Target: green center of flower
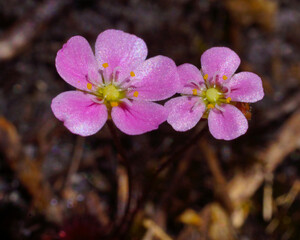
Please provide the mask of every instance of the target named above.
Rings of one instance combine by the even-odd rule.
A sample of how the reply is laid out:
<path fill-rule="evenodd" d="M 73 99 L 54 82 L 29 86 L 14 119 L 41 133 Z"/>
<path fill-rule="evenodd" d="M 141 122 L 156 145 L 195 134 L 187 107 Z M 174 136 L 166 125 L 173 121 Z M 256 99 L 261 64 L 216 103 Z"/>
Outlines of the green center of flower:
<path fill-rule="evenodd" d="M 206 92 L 206 97 L 209 103 L 216 103 L 218 101 L 222 94 L 215 88 L 209 88 Z"/>
<path fill-rule="evenodd" d="M 104 87 L 100 90 L 100 93 L 102 93 L 104 97 L 107 101 L 116 101 L 120 99 L 120 96 L 121 94 L 119 90 L 114 85 L 110 84 L 111 85 L 108 85 Z"/>
<path fill-rule="evenodd" d="M 192 81 L 196 87 L 197 88 L 192 89 L 192 95 L 201 98 L 201 103 L 205 103 L 205 111 L 203 114 L 202 118 L 208 118 L 208 115 L 211 110 L 212 109 L 216 108 L 218 110 L 222 111 L 222 108 L 224 104 L 230 104 L 231 102 L 231 97 L 228 96 L 229 89 L 224 88 L 222 83 L 216 82 L 216 78 L 214 77 L 212 81 L 208 81 L 208 73 L 203 76 L 205 86 L 202 85 L 197 82 Z M 221 79 L 225 80 L 228 78 L 224 75 Z"/>

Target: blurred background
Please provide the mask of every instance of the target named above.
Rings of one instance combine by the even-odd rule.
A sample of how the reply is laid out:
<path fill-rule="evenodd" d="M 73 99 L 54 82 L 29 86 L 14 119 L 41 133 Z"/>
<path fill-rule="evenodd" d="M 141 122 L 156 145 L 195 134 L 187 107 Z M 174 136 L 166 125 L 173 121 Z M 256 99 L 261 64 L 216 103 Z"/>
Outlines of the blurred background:
<path fill-rule="evenodd" d="M 104 239 L 221 240 L 300 239 L 300 80 L 300 4 L 299 0 L 131 0 L 102 1 L 90 0 L 0 0 L 0 233 L 3 240 L 18 239 L 88 239 Z M 247 106 L 243 106 L 244 113 L 251 117 L 248 133 L 231 142 L 215 140 L 208 132 L 205 120 L 186 133 L 176 133 L 165 123 L 156 131 L 139 136 L 128 136 L 118 132 L 130 163 L 132 174 L 130 195 L 128 189 L 128 176 L 106 125 L 97 135 L 85 138 L 71 134 L 54 116 L 50 108 L 51 101 L 58 93 L 73 89 L 57 75 L 54 62 L 57 52 L 68 39 L 75 35 L 85 36 L 93 47 L 98 33 L 110 28 L 120 29 L 143 38 L 147 44 L 150 57 L 160 54 L 173 58 L 177 65 L 188 62 L 200 67 L 200 56 L 207 49 L 214 46 L 228 46 L 238 53 L 242 61 L 239 71 L 253 71 L 262 77 L 266 97 L 261 101 L 251 105 L 251 115 Z M 167 161 L 166 166 L 154 180 L 156 169 Z M 131 198 L 131 207 L 126 211 L 127 199 Z"/>

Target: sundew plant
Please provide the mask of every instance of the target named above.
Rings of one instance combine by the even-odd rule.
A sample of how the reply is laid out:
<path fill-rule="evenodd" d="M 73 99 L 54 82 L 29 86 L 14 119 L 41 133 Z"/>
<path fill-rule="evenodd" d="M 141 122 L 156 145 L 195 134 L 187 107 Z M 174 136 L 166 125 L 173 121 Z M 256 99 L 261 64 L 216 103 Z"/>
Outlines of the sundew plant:
<path fill-rule="evenodd" d="M 0 240 L 300 240 L 300 0 L 115 0 L 111 1 L 91 0 L 0 0 Z"/>
<path fill-rule="evenodd" d="M 149 58 L 146 43 L 139 37 L 119 30 L 109 29 L 99 34 L 95 46 L 95 53 L 86 39 L 80 36 L 75 36 L 69 39 L 57 53 L 55 64 L 57 71 L 63 80 L 72 86 L 73 90 L 62 92 L 52 100 L 51 108 L 56 118 L 60 120 L 71 133 L 85 137 L 101 133 L 103 126 L 107 123 L 119 153 L 121 162 L 126 168 L 128 175 L 128 194 L 126 209 L 120 219 L 116 219 L 115 224 L 109 228 L 107 235 L 114 239 L 121 239 L 126 235 L 136 215 L 146 201 L 149 194 L 154 188 L 155 182 L 161 173 L 172 164 L 173 158 L 162 163 L 153 174 L 153 179 L 147 186 L 145 191 L 139 196 L 134 196 L 139 199 L 133 205 L 131 162 L 119 138 L 120 134 L 139 135 L 152 131 L 159 131 L 162 123 L 167 122 L 173 131 L 185 132 L 197 126 L 199 122 L 207 121 L 209 131 L 214 138 L 227 141 L 233 140 L 247 133 L 249 116 L 249 104 L 261 100 L 264 96 L 261 78 L 253 72 L 236 72 L 241 61 L 238 55 L 228 47 L 213 47 L 206 50 L 200 58 L 200 66 L 195 66 L 189 63 L 185 63 L 179 66 L 169 57 L 160 55 Z M 177 152 L 188 150 L 189 143 L 182 142 L 182 149 Z M 190 136 L 191 142 L 194 137 Z"/>
<path fill-rule="evenodd" d="M 164 56 L 157 56 L 146 60 L 147 54 L 147 47 L 143 40 L 131 34 L 118 30 L 106 30 L 98 36 L 94 55 L 88 42 L 81 36 L 72 37 L 57 54 L 56 61 L 56 68 L 61 77 L 77 90 L 62 93 L 53 99 L 51 107 L 55 116 L 73 133 L 83 136 L 88 136 L 94 134 L 100 130 L 108 119 L 113 121 L 119 130 L 130 135 L 137 135 L 157 129 L 165 120 L 177 131 L 186 131 L 194 127 L 201 118 L 207 119 L 210 131 L 214 137 L 218 139 L 231 140 L 245 134 L 248 128 L 248 123 L 246 118 L 236 106 L 239 102 L 251 103 L 261 100 L 264 95 L 260 77 L 250 72 L 235 73 L 240 63 L 240 59 L 235 52 L 225 47 L 215 47 L 207 50 L 201 57 L 201 70 L 190 64 L 184 64 L 177 67 L 172 59 Z M 164 106 L 153 102 L 167 99 L 173 96 L 177 91 L 182 97 L 171 98 Z"/>

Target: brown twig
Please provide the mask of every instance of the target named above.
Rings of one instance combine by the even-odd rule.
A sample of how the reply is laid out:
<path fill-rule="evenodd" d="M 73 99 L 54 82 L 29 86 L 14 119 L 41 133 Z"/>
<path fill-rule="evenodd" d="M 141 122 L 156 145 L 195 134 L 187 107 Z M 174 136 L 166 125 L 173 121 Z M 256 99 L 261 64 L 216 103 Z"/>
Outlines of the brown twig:
<path fill-rule="evenodd" d="M 258 188 L 263 182 L 265 178 L 265 174 L 268 173 L 273 172 L 278 165 L 284 160 L 285 156 L 295 149 L 299 146 L 300 132 L 299 124 L 300 120 L 300 111 L 297 111 L 288 119 L 282 127 L 278 134 L 278 137 L 263 151 L 258 154 L 257 158 L 262 161 L 255 164 L 245 172 L 240 173 L 236 175 L 229 183 L 229 194 L 231 198 L 235 201 L 242 201 L 252 196 Z"/>
<path fill-rule="evenodd" d="M 264 181 L 269 174 L 274 172 L 277 167 L 285 158 L 289 154 L 293 151 L 300 146 L 300 130 L 299 126 L 300 118 L 300 111 L 297 111 L 287 120 L 279 131 L 277 137 L 268 145 L 266 149 L 257 154 L 257 158 L 261 161 L 254 164 L 244 172 L 238 172 L 228 184 L 228 190 L 229 196 L 236 206 L 240 206 L 244 202 L 248 200 L 254 194 Z M 240 226 L 246 218 L 246 214 L 243 218 L 238 220 L 235 225 Z M 234 209 L 237 211 L 239 209 Z"/>
<path fill-rule="evenodd" d="M 40 211 L 45 213 L 48 218 L 51 217 L 53 221 L 59 222 L 61 219 L 61 213 L 58 207 L 52 206 L 50 204 L 51 200 L 54 196 L 51 188 L 47 181 L 45 181 L 43 173 L 41 169 L 41 165 L 35 159 L 31 159 L 25 152 L 17 130 L 13 124 L 8 121 L 3 117 L 0 117 L 0 152 L 2 152 L 9 166 L 15 173 L 18 178 L 24 187 L 25 187 L 32 197 L 32 202 L 34 207 Z"/>
<path fill-rule="evenodd" d="M 67 175 L 63 188 L 64 189 L 68 188 L 70 184 L 72 176 L 76 173 L 79 167 L 83 152 L 84 138 L 80 136 L 77 136 L 76 141 L 74 148 L 74 152 L 71 160 Z"/>

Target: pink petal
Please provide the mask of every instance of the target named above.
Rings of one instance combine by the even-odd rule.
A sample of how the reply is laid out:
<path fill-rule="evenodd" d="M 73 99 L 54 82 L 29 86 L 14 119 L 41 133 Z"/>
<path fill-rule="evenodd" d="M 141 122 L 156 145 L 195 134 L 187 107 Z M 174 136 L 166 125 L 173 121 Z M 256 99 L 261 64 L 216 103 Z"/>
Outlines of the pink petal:
<path fill-rule="evenodd" d="M 115 124 L 120 130 L 129 135 L 137 135 L 157 129 L 161 123 L 167 120 L 167 112 L 165 108 L 161 105 L 152 102 L 136 101 L 132 101 L 132 105 L 123 104 L 119 106 L 112 109 L 111 115 L 113 120 Z"/>
<path fill-rule="evenodd" d="M 135 76 L 130 84 L 134 86 L 130 96 L 132 96 L 132 93 L 136 91 L 138 92 L 137 100 L 144 99 L 142 100 L 157 101 L 162 100 L 170 97 L 174 95 L 179 89 L 179 79 L 176 65 L 173 60 L 167 57 L 163 56 L 157 56 L 144 61 L 135 71 Z"/>
<path fill-rule="evenodd" d="M 65 126 L 73 133 L 83 136 L 88 136 L 96 133 L 102 128 L 106 121 L 108 116 L 106 107 L 105 105 L 96 103 L 91 100 L 91 96 L 82 92 L 78 91 L 68 91 L 60 94 L 52 100 L 51 108 L 54 114 L 59 120 L 63 121 Z"/>
<path fill-rule="evenodd" d="M 131 71 L 133 71 L 135 67 L 141 63 L 146 59 L 148 51 L 145 42 L 140 38 L 132 34 L 126 33 L 122 31 L 118 30 L 114 30 L 110 29 L 103 32 L 99 35 L 96 41 L 95 51 L 97 59 L 100 65 L 100 68 L 103 68 L 101 64 L 108 63 L 108 66 L 105 70 L 109 76 L 117 66 L 119 73 L 119 77 L 122 81 L 124 77 L 128 77 Z"/>
<path fill-rule="evenodd" d="M 182 84 L 182 89 L 179 90 L 179 93 L 188 94 L 193 94 L 193 89 L 198 89 L 198 87 L 194 84 L 196 83 L 199 85 L 203 86 L 204 81 L 200 71 L 198 68 L 191 64 L 186 63 L 181 65 L 177 68 L 181 84 Z"/>
<path fill-rule="evenodd" d="M 232 101 L 245 102 L 252 103 L 260 100 L 264 97 L 264 93 L 261 78 L 257 75 L 253 73 L 249 72 L 241 72 L 237 74 L 236 74 L 231 78 L 226 86 L 228 86 L 231 90 L 231 92 L 227 95 L 232 98 L 231 99 Z"/>
<path fill-rule="evenodd" d="M 66 82 L 75 87 L 82 90 L 88 90 L 86 85 L 90 82 L 97 83 L 100 81 L 100 75 L 98 74 L 97 63 L 90 46 L 86 39 L 80 36 L 74 36 L 65 44 L 64 44 L 63 48 L 58 51 L 56 58 L 56 67 L 59 74 Z"/>
<path fill-rule="evenodd" d="M 211 80 L 217 72 L 220 77 L 223 77 L 224 75 L 228 77 L 228 79 L 233 75 L 239 66 L 240 64 L 240 58 L 235 52 L 228 48 L 224 47 L 213 47 L 204 52 L 201 57 L 201 65 L 203 73 L 208 75 L 208 79 Z"/>
<path fill-rule="evenodd" d="M 205 110 L 205 105 L 202 103 L 199 104 L 199 98 L 197 97 L 191 97 L 183 96 L 181 97 L 173 98 L 166 103 L 165 106 L 169 113 L 167 121 L 176 131 L 186 131 L 192 128 L 198 123 L 202 116 Z"/>
<path fill-rule="evenodd" d="M 248 128 L 248 122 L 244 115 L 243 116 L 242 112 L 232 105 L 229 104 L 225 104 L 221 107 L 224 109 L 224 113 L 216 109 L 211 110 L 208 117 L 208 123 L 209 129 L 212 135 L 217 139 L 231 140 L 236 138 L 246 133 L 246 132 Z"/>

